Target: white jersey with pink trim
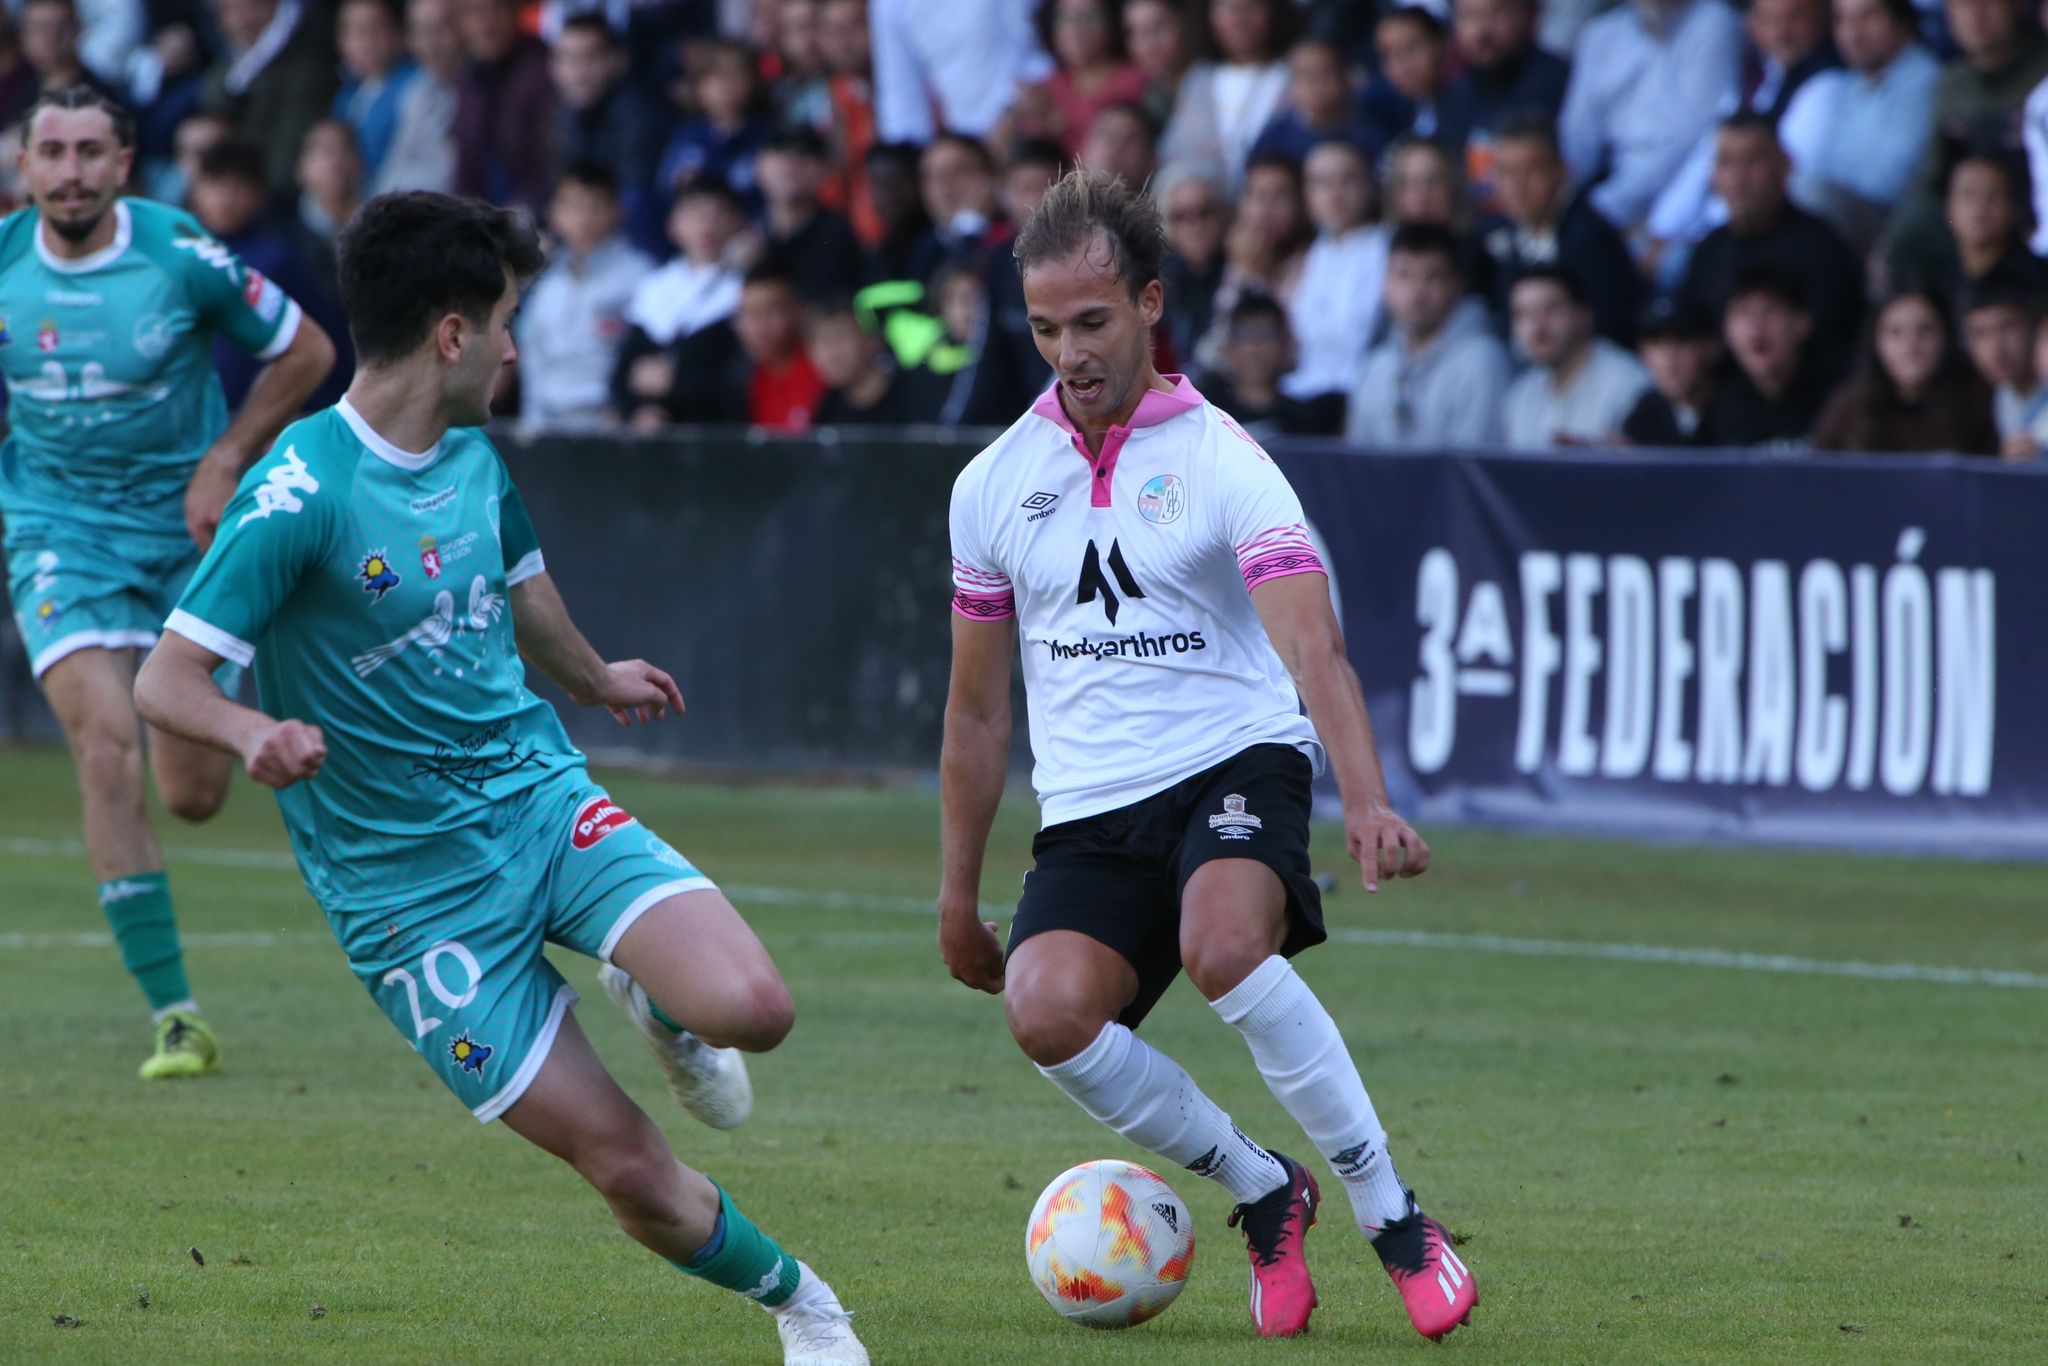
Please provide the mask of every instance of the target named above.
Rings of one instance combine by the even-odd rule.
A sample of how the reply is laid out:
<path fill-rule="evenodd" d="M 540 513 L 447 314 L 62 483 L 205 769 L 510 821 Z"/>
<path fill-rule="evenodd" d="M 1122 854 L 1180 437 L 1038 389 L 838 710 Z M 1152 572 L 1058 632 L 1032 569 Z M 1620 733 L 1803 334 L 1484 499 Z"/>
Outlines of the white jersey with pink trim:
<path fill-rule="evenodd" d="M 1052 390 L 964 469 L 952 490 L 951 521 L 955 612 L 974 621 L 1018 620 L 1037 792 L 1046 826 L 1073 820 L 1140 801 L 1255 744 L 1296 745 L 1321 772 L 1323 751 L 1251 600 L 1250 589 L 1274 578 L 1326 570 L 1306 531 L 1301 504 L 1277 467 L 1253 439 L 1182 377 L 1166 376 L 1175 389 L 1147 393 L 1128 426 L 1110 429 L 1099 457 L 1090 457 Z"/>

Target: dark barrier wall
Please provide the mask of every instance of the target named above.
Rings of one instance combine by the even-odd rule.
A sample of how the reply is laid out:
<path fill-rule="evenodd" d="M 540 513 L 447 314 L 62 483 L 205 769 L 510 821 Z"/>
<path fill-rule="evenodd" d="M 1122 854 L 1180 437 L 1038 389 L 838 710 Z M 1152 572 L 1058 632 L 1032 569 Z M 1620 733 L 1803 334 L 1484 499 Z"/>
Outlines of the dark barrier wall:
<path fill-rule="evenodd" d="M 1366 684 L 1397 798 L 1420 817 L 1601 831 L 2048 857 L 2048 721 L 2041 718 L 2043 604 L 2048 602 L 2048 472 L 1951 459 L 1809 460 L 1757 457 L 1369 455 L 1307 443 L 1275 448 L 1327 550 L 1354 659 Z M 601 653 L 650 658 L 675 672 L 691 705 L 686 722 L 621 732 L 603 713 L 565 707 L 575 738 L 591 747 L 633 746 L 662 759 L 773 770 L 930 769 L 936 761 L 946 680 L 949 574 L 945 508 L 952 478 L 980 441 L 899 433 L 763 443 L 715 432 L 660 442 L 556 438 L 503 444 L 563 593 Z M 0 640 L 0 727 L 47 735 L 47 717 Z"/>
<path fill-rule="evenodd" d="M 543 440 L 502 446 L 541 538 L 547 565 L 585 633 L 606 657 L 644 657 L 675 673 L 690 708 L 685 722 L 624 733 L 602 712 L 563 707 L 577 742 L 604 747 L 628 743 L 665 759 L 781 769 L 935 768 L 946 688 L 950 567 L 946 508 L 953 476 L 978 447 L 940 438 L 885 433 L 824 445 L 797 441 L 747 442 L 723 434 L 673 443 Z"/>
<path fill-rule="evenodd" d="M 2042 712 L 2044 606 L 2048 600 L 2048 478 L 2040 471 L 1955 459 L 1792 460 L 1766 457 L 1368 456 L 1305 448 L 1276 451 L 1329 550 L 1352 654 L 1362 674 L 1399 799 L 1424 819 L 1555 826 L 1601 832 L 2048 857 L 2048 719 Z"/>

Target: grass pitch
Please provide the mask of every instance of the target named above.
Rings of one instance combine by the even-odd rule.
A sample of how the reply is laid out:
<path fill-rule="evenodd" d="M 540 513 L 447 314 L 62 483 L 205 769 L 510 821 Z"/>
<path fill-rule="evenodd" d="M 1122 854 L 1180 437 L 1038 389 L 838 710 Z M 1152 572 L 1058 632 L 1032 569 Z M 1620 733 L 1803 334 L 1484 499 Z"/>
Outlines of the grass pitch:
<path fill-rule="evenodd" d="M 731 1135 L 700 1129 L 677 1110 L 582 958 L 557 959 L 585 995 L 584 1027 L 683 1152 L 840 1289 L 878 1363 L 1333 1362 L 1440 1352 L 1497 1361 L 1906 1359 L 2039 1360 L 2048 1331 L 2048 877 L 2040 869 L 1733 850 L 1673 850 L 1435 830 L 1437 870 L 1370 900 L 1350 880 L 1327 908 L 1340 937 L 1301 963 L 1351 1040 L 1407 1178 L 1456 1233 L 1484 1291 L 1473 1325 L 1435 1349 L 1412 1333 L 1333 1183 L 1309 1251 L 1324 1302 L 1306 1339 L 1258 1342 L 1244 1312 L 1244 1258 L 1219 1188 L 1167 1171 L 1201 1222 L 1192 1284 L 1161 1320 L 1119 1335 L 1068 1327 L 1040 1302 L 1023 1269 L 1022 1225 L 1041 1184 L 1075 1160 L 1146 1156 L 1096 1127 L 1038 1077 L 1005 1036 L 998 1004 L 949 982 L 932 943 L 936 802 L 928 793 L 689 786 L 616 775 L 611 792 L 733 890 L 781 964 L 798 1000 L 799 1027 L 785 1048 L 755 1062 L 756 1117 Z M 59 753 L 0 749 L 0 1361 L 777 1362 L 773 1329 L 755 1308 L 683 1278 L 627 1240 L 573 1173 L 496 1126 L 478 1126 L 441 1087 L 359 989 L 294 875 L 268 795 L 245 784 L 214 825 L 164 831 L 195 985 L 223 1040 L 226 1073 L 194 1084 L 141 1085 L 146 1021 L 92 902 L 68 768 Z M 1263 1089 L 1238 1038 L 1183 984 L 1145 1027 L 1258 1139 L 1302 1153 L 1301 1136 Z M 1031 802 L 1013 795 L 990 857 L 989 898 L 1006 900 L 1028 858 Z M 1319 866 L 1341 869 L 1336 831 L 1319 828 Z M 1896 975 L 1843 976 L 1842 963 L 1909 964 Z M 1979 970 L 1930 981 L 1927 966 Z"/>

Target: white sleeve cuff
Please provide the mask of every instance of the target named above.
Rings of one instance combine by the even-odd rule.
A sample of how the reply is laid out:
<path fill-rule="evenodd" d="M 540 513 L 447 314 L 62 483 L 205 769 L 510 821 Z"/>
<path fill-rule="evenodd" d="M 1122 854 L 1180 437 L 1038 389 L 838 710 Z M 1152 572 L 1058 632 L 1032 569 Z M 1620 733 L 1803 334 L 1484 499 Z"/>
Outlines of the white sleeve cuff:
<path fill-rule="evenodd" d="M 285 352 L 296 338 L 303 316 L 302 308 L 287 295 L 284 312 L 276 332 L 269 344 L 257 354 L 257 359 L 266 362 L 274 360 Z"/>
<path fill-rule="evenodd" d="M 198 618 L 181 608 L 173 611 L 165 623 L 165 629 L 183 636 L 224 659 L 245 667 L 253 663 L 255 651 L 254 646 L 223 630 Z"/>
<path fill-rule="evenodd" d="M 526 555 L 507 571 L 507 587 L 513 587 L 546 571 L 542 552 L 537 549 Z"/>

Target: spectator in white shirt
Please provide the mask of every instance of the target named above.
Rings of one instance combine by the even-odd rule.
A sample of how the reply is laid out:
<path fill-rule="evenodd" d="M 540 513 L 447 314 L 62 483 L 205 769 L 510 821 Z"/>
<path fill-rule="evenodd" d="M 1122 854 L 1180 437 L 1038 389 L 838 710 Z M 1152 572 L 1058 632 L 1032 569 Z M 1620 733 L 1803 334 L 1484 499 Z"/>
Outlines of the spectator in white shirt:
<path fill-rule="evenodd" d="M 1566 162 L 1581 183 L 1597 182 L 1592 191 L 1592 205 L 1627 234 L 1641 226 L 1655 199 L 1737 93 L 1743 33 L 1740 20 L 1724 0 L 1635 0 L 1588 23 L 1579 37 L 1558 130 Z"/>
<path fill-rule="evenodd" d="M 1387 267 L 1389 229 L 1373 221 L 1373 179 L 1363 152 L 1350 142 L 1332 139 L 1315 146 L 1304 163 L 1304 189 L 1309 218 L 1316 228 L 1288 314 L 1299 360 L 1282 382 L 1283 392 L 1300 401 L 1349 391 L 1378 328 Z"/>
<path fill-rule="evenodd" d="M 1820 73 L 1800 88 L 1781 119 L 1780 139 L 1794 167 L 1789 189 L 1795 202 L 1829 221 L 1855 249 L 1866 250 L 1875 240 L 1894 204 L 1910 187 L 1932 132 L 1932 108 L 1941 65 L 1918 41 L 1918 15 L 1911 0 L 1835 0 L 1834 39 L 1846 68 Z"/>
<path fill-rule="evenodd" d="M 624 315 L 627 326 L 614 370 L 613 399 L 616 411 L 638 431 L 657 430 L 668 422 L 689 420 L 703 409 L 706 385 L 714 385 L 732 351 L 731 330 L 711 331 L 736 313 L 744 275 L 734 260 L 745 220 L 738 196 L 728 185 L 712 176 L 701 176 L 679 188 L 667 222 L 670 239 L 682 254 L 643 279 L 629 301 Z M 692 339 L 709 336 L 713 345 L 692 347 Z"/>
<path fill-rule="evenodd" d="M 1298 8 L 1289 0 L 1208 0 L 1207 13 L 1215 61 L 1196 64 L 1183 79 L 1159 150 L 1163 161 L 1222 166 L 1232 196 L 1240 191 L 1253 145 L 1282 105 L 1290 78 L 1285 58 L 1298 22 Z"/>
<path fill-rule="evenodd" d="M 625 329 L 625 309 L 639 285 L 656 268 L 653 260 L 630 245 L 621 231 L 623 216 L 618 176 L 602 163 L 580 162 L 567 167 L 548 204 L 548 225 L 557 242 L 548 265 L 529 291 L 515 323 L 521 382 L 520 420 L 528 425 L 560 427 L 608 425 L 612 374 Z"/>
<path fill-rule="evenodd" d="M 1645 368 L 1634 355 L 1593 332 L 1591 314 L 1580 286 L 1570 274 L 1552 267 L 1538 267 L 1525 272 L 1512 287 L 1510 301 L 1514 346 L 1530 364 L 1509 387 L 1503 404 L 1506 443 L 1514 449 L 1541 449 L 1612 442 L 1650 382 Z"/>
<path fill-rule="evenodd" d="M 873 0 L 869 13 L 877 133 L 879 141 L 924 143 L 943 130 L 979 139 L 989 134 L 1011 107 L 1020 85 L 1050 77 L 1054 66 L 1039 45 L 1033 21 L 1035 0 Z"/>

